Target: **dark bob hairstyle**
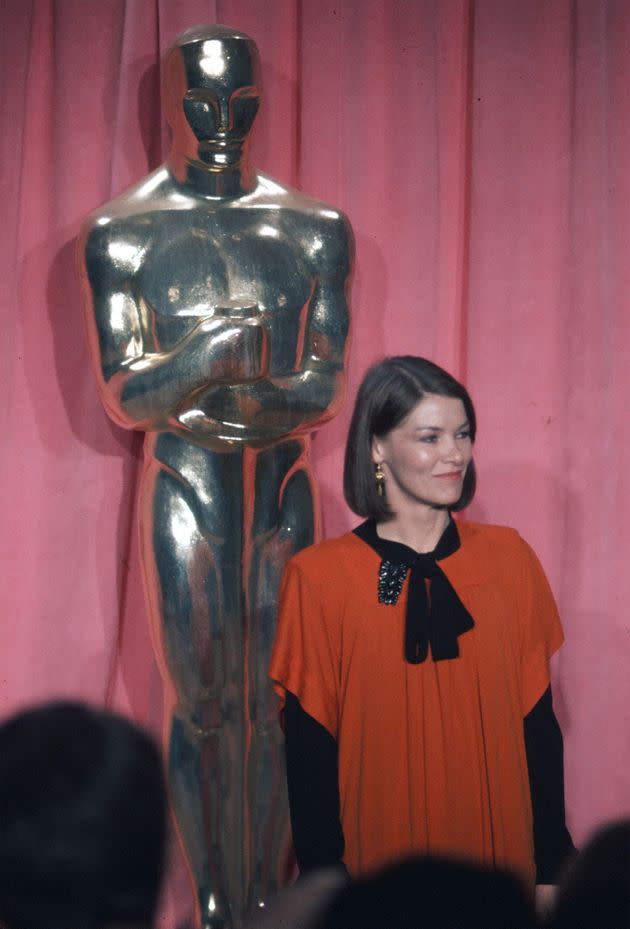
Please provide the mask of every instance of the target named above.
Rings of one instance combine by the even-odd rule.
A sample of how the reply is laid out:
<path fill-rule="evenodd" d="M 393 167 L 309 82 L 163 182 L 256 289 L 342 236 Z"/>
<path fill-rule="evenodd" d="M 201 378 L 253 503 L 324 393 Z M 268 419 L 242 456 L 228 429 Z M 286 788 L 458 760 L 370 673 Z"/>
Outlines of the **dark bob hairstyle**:
<path fill-rule="evenodd" d="M 426 359 L 414 356 L 392 356 L 374 365 L 367 371 L 357 394 L 346 446 L 344 470 L 344 495 L 349 506 L 358 515 L 382 522 L 394 516 L 384 496 L 378 496 L 372 458 L 372 441 L 374 437 L 382 438 L 401 423 L 426 394 L 457 398 L 462 401 L 469 424 L 471 439 L 474 443 L 476 432 L 476 417 L 474 407 L 466 388 L 443 369 Z M 473 500 L 476 484 L 475 462 L 471 460 L 464 479 L 461 497 L 451 509 L 457 511 L 465 508 Z"/>

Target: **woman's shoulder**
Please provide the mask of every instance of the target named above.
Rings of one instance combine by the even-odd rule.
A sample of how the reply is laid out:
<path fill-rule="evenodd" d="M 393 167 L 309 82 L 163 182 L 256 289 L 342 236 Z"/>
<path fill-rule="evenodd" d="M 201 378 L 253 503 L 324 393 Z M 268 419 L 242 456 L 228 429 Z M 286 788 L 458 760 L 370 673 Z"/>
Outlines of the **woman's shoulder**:
<path fill-rule="evenodd" d="M 368 546 L 364 545 L 354 532 L 348 532 L 339 536 L 322 540 L 299 551 L 289 560 L 288 565 L 307 573 L 315 572 L 319 573 L 324 569 L 328 571 L 335 566 L 340 566 L 349 561 L 355 563 L 361 556 L 362 551 L 371 552 Z"/>
<path fill-rule="evenodd" d="M 458 520 L 457 524 L 461 543 L 460 549 L 452 556 L 451 572 L 460 584 L 478 583 L 482 580 L 509 586 L 519 585 L 526 579 L 531 577 L 537 563 L 536 555 L 516 529 L 506 526 Z"/>
<path fill-rule="evenodd" d="M 502 525 L 483 523 L 458 518 L 457 523 L 458 530 L 462 539 L 474 539 L 479 541 L 498 542 L 504 542 L 509 543 L 518 540 L 522 540 L 517 530 L 511 527 Z"/>
<path fill-rule="evenodd" d="M 504 553 L 510 557 L 530 550 L 527 543 L 516 529 L 507 526 L 482 523 L 465 520 L 458 520 L 457 525 L 462 547 L 468 549 L 483 549 L 498 554 Z"/>

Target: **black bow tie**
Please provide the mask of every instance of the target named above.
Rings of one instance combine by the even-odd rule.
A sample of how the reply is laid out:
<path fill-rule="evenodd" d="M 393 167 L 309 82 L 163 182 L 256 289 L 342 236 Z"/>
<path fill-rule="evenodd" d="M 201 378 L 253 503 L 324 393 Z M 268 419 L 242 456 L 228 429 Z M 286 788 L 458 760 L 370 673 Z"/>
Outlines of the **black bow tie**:
<path fill-rule="evenodd" d="M 434 550 L 429 553 L 418 553 L 404 544 L 383 539 L 377 535 L 375 521 L 367 520 L 355 529 L 354 533 L 376 551 L 382 559 L 378 577 L 378 602 L 394 605 L 398 600 L 407 574 L 410 570 L 410 577 L 406 610 L 404 653 L 407 661 L 413 664 L 422 663 L 426 658 L 430 644 L 432 659 L 436 661 L 459 657 L 458 636 L 474 627 L 474 620 L 464 606 L 437 562 L 459 550 L 460 540 L 455 521 L 450 521 Z M 430 597 L 428 593 L 425 579 L 430 579 Z"/>

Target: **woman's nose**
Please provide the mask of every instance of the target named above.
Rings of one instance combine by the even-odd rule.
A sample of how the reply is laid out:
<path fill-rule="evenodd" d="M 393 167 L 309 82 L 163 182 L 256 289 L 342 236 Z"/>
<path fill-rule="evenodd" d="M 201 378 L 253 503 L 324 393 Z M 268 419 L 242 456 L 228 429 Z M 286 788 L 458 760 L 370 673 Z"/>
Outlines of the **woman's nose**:
<path fill-rule="evenodd" d="M 464 457 L 463 451 L 460 447 L 456 439 L 452 439 L 448 440 L 444 453 L 444 458 L 447 460 L 459 463 L 463 461 Z"/>

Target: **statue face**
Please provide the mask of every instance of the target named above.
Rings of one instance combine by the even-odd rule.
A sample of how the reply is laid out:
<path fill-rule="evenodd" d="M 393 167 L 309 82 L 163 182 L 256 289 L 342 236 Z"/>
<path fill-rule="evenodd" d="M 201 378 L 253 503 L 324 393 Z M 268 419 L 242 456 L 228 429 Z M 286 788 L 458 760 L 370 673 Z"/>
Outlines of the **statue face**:
<path fill-rule="evenodd" d="M 181 86 L 176 89 L 175 99 L 179 98 L 185 121 L 199 143 L 199 155 L 205 160 L 214 160 L 223 153 L 229 163 L 231 150 L 240 149 L 250 130 L 258 109 L 260 93 L 260 68 L 256 46 L 247 39 L 221 37 L 209 39 L 180 47 L 181 65 L 178 69 Z"/>

